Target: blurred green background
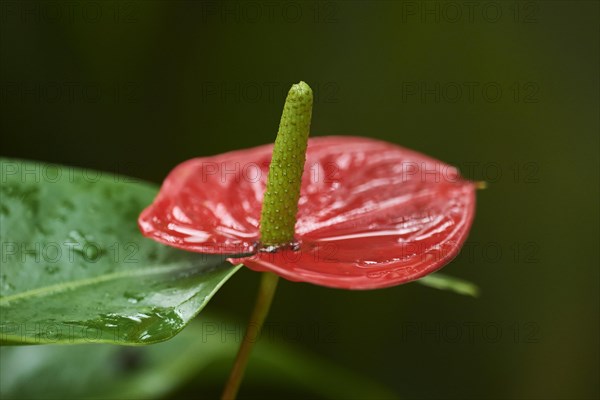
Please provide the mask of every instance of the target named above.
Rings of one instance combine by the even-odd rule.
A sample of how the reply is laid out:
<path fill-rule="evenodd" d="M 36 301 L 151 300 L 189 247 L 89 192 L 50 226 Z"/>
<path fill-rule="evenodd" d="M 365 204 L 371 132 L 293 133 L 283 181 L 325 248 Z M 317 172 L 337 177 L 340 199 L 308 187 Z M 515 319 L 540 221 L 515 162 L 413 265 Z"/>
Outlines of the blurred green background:
<path fill-rule="evenodd" d="M 425 153 L 459 167 L 467 178 L 489 181 L 489 189 L 478 192 L 477 214 L 469 240 L 460 256 L 443 271 L 476 282 L 483 291 L 478 300 L 411 284 L 379 291 L 351 292 L 282 281 L 269 320 L 278 338 L 371 378 L 406 398 L 501 398 L 578 399 L 599 397 L 599 117 L 599 3 L 595 1 L 444 2 L 436 1 L 296 1 L 282 2 L 130 1 L 0 2 L 0 95 L 1 155 L 46 161 L 116 172 L 159 183 L 176 164 L 190 158 L 273 142 L 287 88 L 301 79 L 311 84 L 316 96 L 311 135 L 359 135 L 387 140 Z M 246 320 L 257 288 L 258 274 L 243 269 L 217 295 L 207 309 Z M 174 398 L 189 393 L 217 394 L 226 375 L 208 383 L 196 378 L 194 385 L 173 394 Z M 269 384 L 253 383 L 251 375 L 240 396 L 260 396 Z"/>

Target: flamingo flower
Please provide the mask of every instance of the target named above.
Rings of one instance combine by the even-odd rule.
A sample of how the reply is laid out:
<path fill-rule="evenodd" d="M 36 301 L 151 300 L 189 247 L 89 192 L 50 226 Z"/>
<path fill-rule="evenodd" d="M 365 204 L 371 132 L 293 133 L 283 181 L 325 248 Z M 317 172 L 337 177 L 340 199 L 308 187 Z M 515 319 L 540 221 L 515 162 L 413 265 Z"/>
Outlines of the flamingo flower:
<path fill-rule="evenodd" d="M 474 216 L 476 184 L 461 177 L 457 169 L 425 155 L 386 142 L 360 137 L 334 136 L 312 138 L 302 146 L 294 137 L 282 135 L 287 129 L 298 129 L 302 123 L 286 117 L 286 106 L 276 144 L 235 151 L 215 156 L 191 159 L 177 166 L 166 178 L 156 199 L 140 216 L 139 225 L 143 234 L 165 244 L 194 252 L 230 255 L 229 261 L 257 271 L 269 271 L 289 280 L 345 289 L 372 289 L 392 286 L 415 280 L 441 268 L 456 256 L 467 237 Z M 291 240 L 265 240 L 287 223 L 293 228 Z M 291 193 L 291 202 L 284 197 L 295 190 L 289 186 L 268 186 L 278 180 L 287 183 L 297 181 L 299 194 Z M 299 109 L 291 107 L 292 114 Z"/>

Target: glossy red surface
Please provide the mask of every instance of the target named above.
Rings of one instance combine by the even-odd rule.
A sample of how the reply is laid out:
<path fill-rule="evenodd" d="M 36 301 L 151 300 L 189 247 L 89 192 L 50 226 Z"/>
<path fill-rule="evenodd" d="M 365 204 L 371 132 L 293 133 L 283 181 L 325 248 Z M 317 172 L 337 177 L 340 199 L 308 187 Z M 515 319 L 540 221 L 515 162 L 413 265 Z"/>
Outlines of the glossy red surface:
<path fill-rule="evenodd" d="M 456 256 L 466 238 L 474 216 L 475 204 L 475 183 L 463 179 L 455 168 L 421 154 L 389 143 L 365 138 L 335 136 L 309 139 L 296 228 L 299 250 L 281 249 L 274 253 L 259 250 L 259 221 L 272 147 L 268 145 L 209 157 L 192 159 L 177 166 L 166 179 L 155 201 L 140 216 L 139 225 L 144 235 L 166 244 L 190 251 L 231 255 L 250 254 L 244 257 L 229 259 L 258 271 L 272 271 L 287 279 L 346 289 L 371 289 L 391 286 L 415 280 L 440 268 Z"/>

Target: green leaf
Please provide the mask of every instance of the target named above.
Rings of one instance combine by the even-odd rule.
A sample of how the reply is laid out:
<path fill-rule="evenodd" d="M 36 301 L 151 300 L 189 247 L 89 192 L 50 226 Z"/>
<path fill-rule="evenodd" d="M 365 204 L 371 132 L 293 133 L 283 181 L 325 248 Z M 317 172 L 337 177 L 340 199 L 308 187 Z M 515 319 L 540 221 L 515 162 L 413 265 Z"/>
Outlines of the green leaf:
<path fill-rule="evenodd" d="M 202 324 L 193 323 L 172 340 L 151 346 L 135 347 L 126 347 L 110 345 L 34 346 L 4 347 L 0 348 L 0 393 L 3 398 L 23 399 L 38 398 L 70 399 L 85 398 L 158 398 L 179 386 L 193 375 L 205 368 L 216 359 L 224 357 L 232 351 L 232 346 L 222 341 L 215 341 L 209 345 L 202 338 Z"/>
<path fill-rule="evenodd" d="M 433 273 L 422 278 L 416 281 L 422 285 L 441 290 L 448 290 L 460 294 L 474 297 L 478 297 L 479 293 L 479 289 L 477 285 L 465 280 L 440 273 Z"/>
<path fill-rule="evenodd" d="M 137 225 L 137 218 L 142 209 L 152 201 L 157 192 L 157 187 L 121 176 L 64 166 L 17 160 L 1 159 L 0 214 L 1 267 L 0 278 L 0 344 L 93 343 L 146 344 L 169 339 L 179 332 L 206 304 L 223 283 L 240 268 L 229 265 L 220 257 L 189 253 L 158 244 L 140 234 Z"/>
<path fill-rule="evenodd" d="M 162 398 L 185 384 L 193 385 L 192 394 L 200 398 L 216 398 L 224 385 L 238 347 L 242 324 L 204 314 L 191 324 L 173 340 L 151 346 L 129 347 L 106 345 L 0 347 L 0 397 L 8 399 L 55 398 L 66 399 L 94 398 L 111 399 L 151 399 Z M 310 395 L 328 398 L 397 398 L 394 394 L 374 381 L 288 343 L 279 343 L 266 334 L 259 338 L 250 362 L 250 368 L 242 387 L 242 394 L 256 388 L 260 393 L 267 387 L 271 388 L 279 386 L 280 391 L 292 393 L 300 390 Z"/>

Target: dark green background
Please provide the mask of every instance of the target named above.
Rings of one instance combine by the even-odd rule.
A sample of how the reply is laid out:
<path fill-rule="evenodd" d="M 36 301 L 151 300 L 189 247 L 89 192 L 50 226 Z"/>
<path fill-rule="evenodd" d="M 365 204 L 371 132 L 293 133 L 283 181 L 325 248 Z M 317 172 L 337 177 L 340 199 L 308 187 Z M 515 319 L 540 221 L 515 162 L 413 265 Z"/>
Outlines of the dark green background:
<path fill-rule="evenodd" d="M 405 398 L 598 398 L 599 361 L 599 173 L 599 3 L 595 1 L 473 2 L 358 1 L 221 3 L 184 1 L 0 2 L 1 155 L 47 161 L 122 173 L 159 183 L 174 165 L 187 159 L 274 141 L 285 92 L 290 84 L 304 79 L 316 91 L 312 135 L 357 135 L 383 139 L 418 150 L 458 166 L 468 178 L 489 181 L 489 189 L 478 193 L 477 215 L 465 250 L 444 272 L 478 282 L 483 294 L 477 300 L 412 284 L 378 291 L 350 292 L 282 281 L 269 321 L 285 339 L 380 381 Z M 245 270 L 234 277 L 208 307 L 246 319 L 256 288 L 258 275 Z M 264 389 L 247 384 L 241 395 L 259 394 Z"/>

